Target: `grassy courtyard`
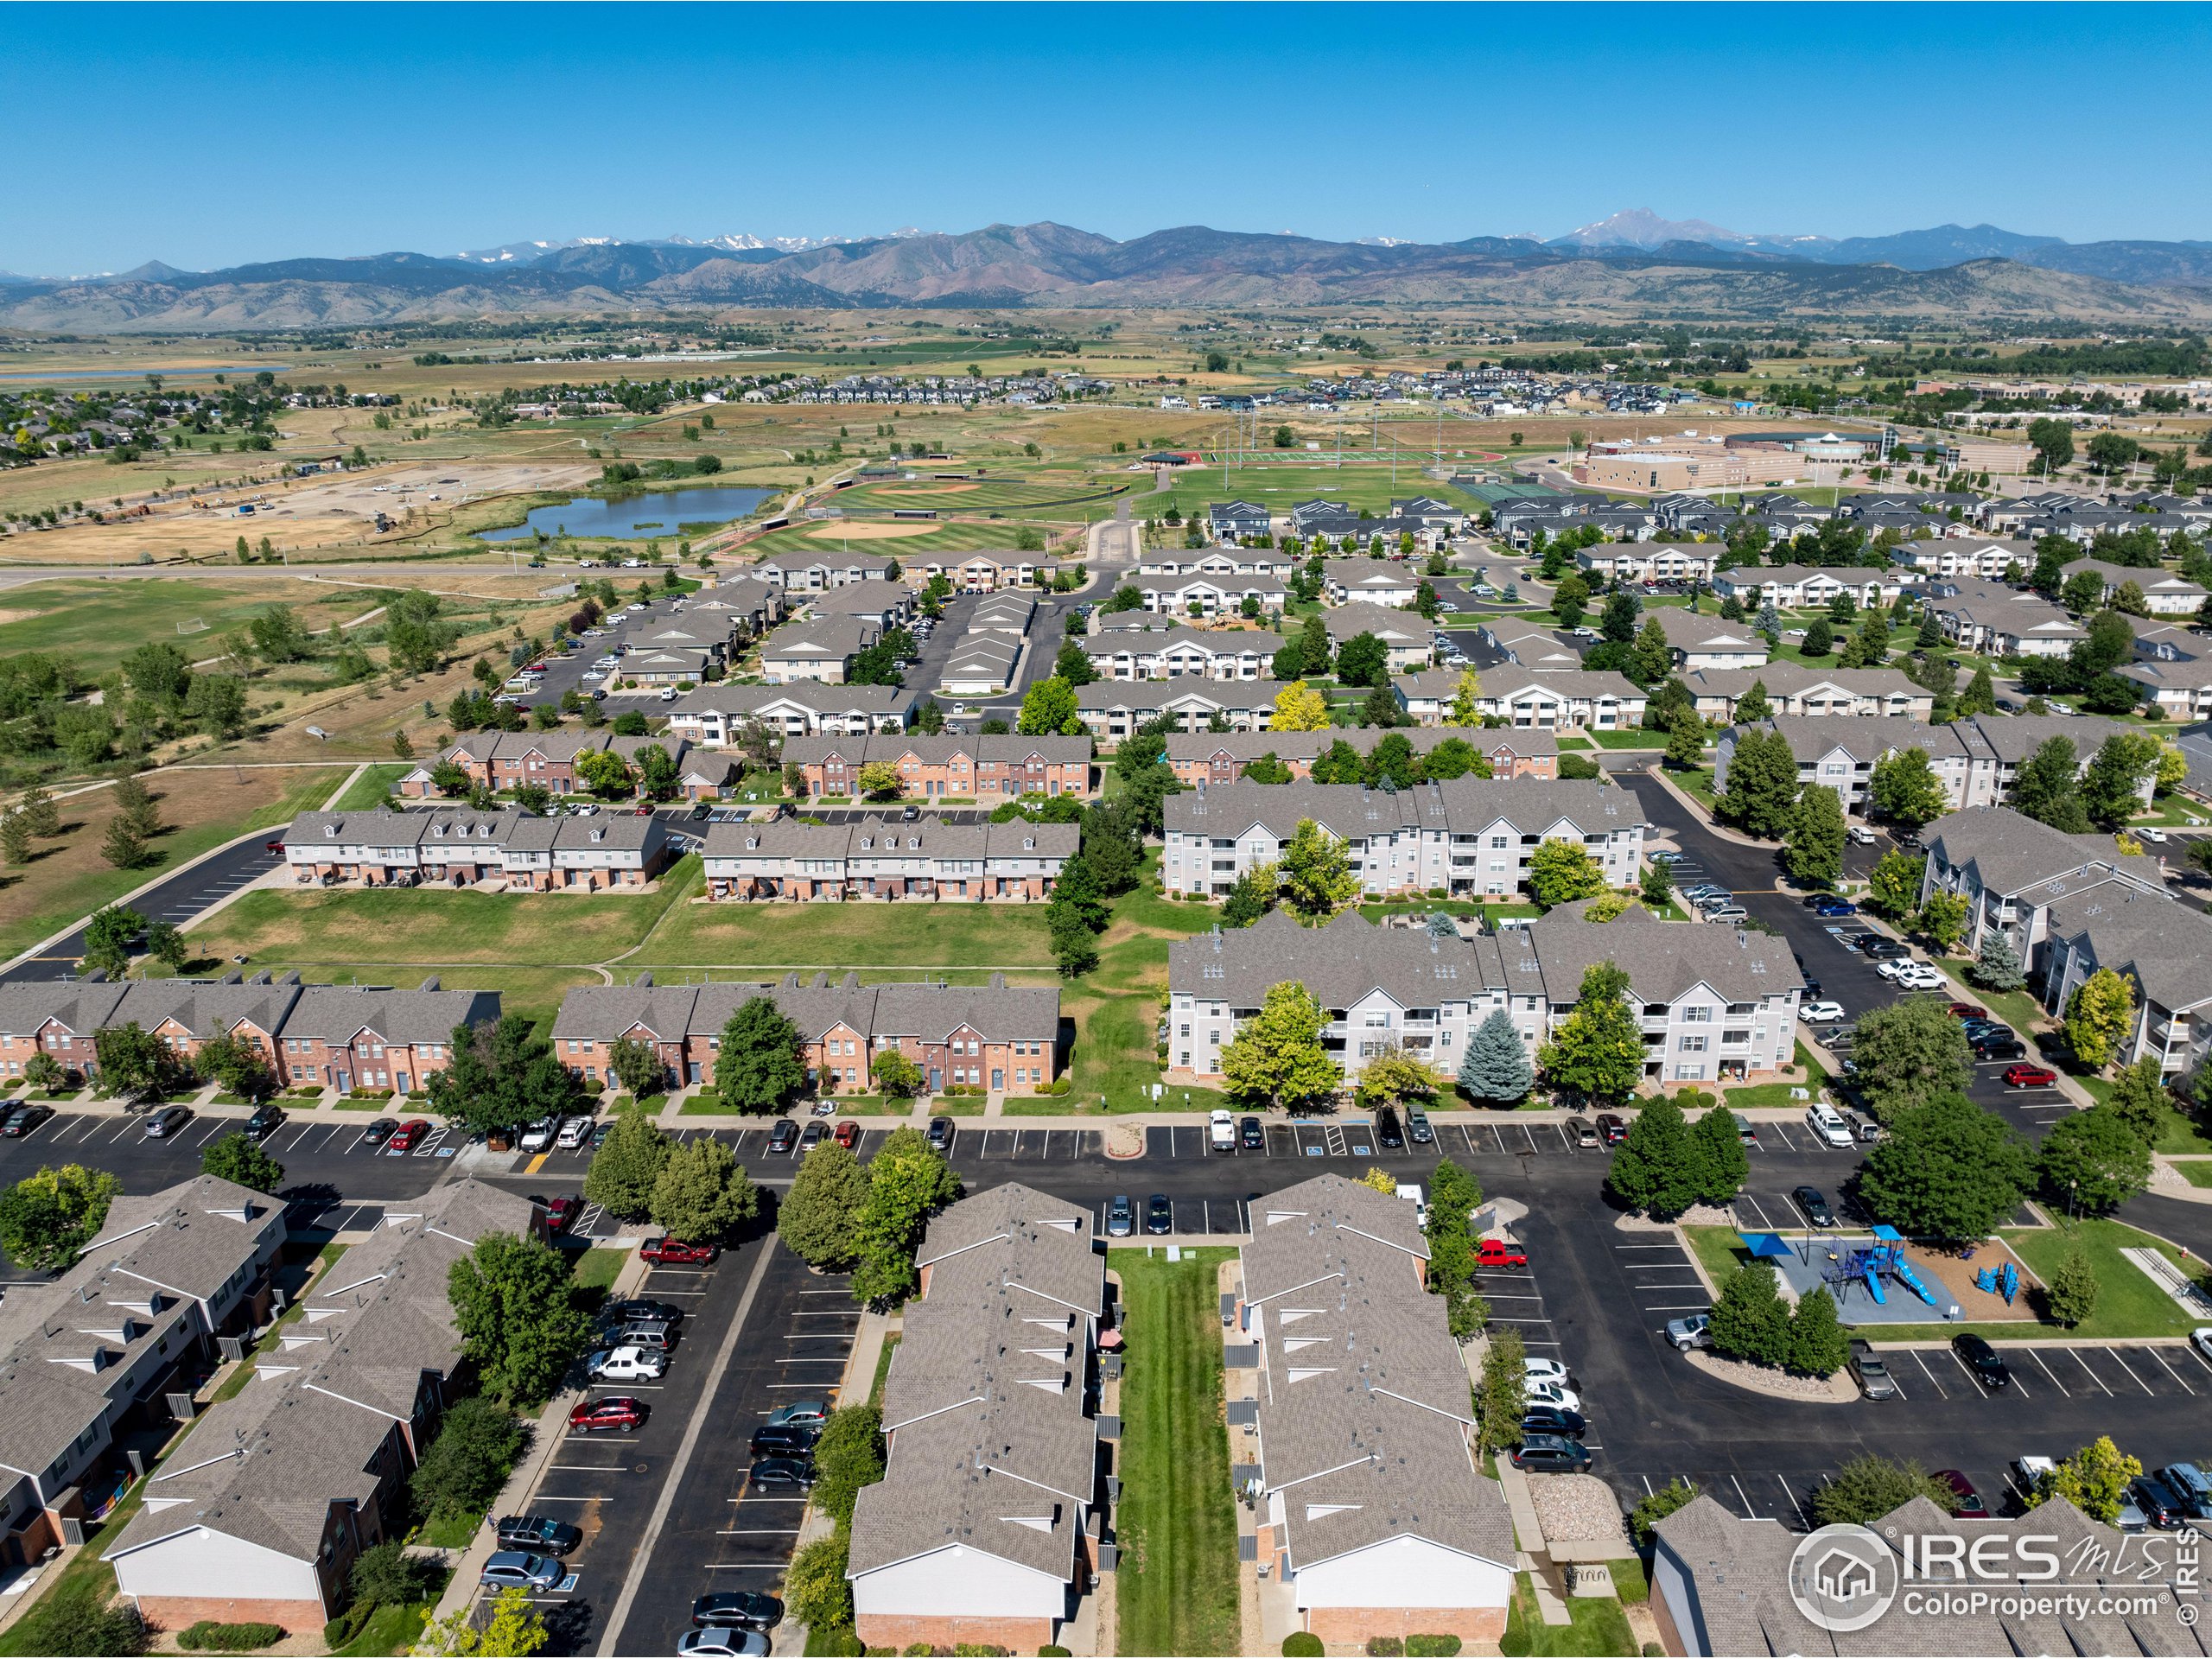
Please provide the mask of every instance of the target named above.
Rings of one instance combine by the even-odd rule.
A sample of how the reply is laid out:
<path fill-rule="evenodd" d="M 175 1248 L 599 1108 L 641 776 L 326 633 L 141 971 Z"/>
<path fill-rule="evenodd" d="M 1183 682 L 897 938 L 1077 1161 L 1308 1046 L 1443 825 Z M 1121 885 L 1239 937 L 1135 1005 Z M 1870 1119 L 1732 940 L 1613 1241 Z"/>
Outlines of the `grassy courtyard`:
<path fill-rule="evenodd" d="M 1121 1276 L 1130 1362 L 1122 1386 L 1119 1532 L 1122 1554 L 1117 1581 L 1118 1651 L 1129 1654 L 1229 1655 L 1242 1651 L 1235 1514 L 1223 1416 L 1222 1343 L 1217 1313 L 1217 1266 L 1235 1252 L 1214 1248 L 1185 1250 L 1179 1262 L 1135 1248 L 1109 1251 L 1109 1267 Z"/>

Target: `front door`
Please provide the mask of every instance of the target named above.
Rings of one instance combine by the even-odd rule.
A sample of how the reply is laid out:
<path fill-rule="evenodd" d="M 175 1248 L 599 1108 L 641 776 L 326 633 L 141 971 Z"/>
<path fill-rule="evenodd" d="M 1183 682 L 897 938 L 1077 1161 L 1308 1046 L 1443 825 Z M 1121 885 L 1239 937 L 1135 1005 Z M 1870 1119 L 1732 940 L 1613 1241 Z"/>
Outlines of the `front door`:
<path fill-rule="evenodd" d="M 991 1087 L 994 1091 L 1004 1091 L 1004 1069 L 994 1067 L 991 1073 Z"/>
<path fill-rule="evenodd" d="M 932 1066 L 929 1071 L 929 1085 L 931 1091 L 934 1093 L 941 1090 L 944 1084 L 944 1074 L 941 1067 Z"/>

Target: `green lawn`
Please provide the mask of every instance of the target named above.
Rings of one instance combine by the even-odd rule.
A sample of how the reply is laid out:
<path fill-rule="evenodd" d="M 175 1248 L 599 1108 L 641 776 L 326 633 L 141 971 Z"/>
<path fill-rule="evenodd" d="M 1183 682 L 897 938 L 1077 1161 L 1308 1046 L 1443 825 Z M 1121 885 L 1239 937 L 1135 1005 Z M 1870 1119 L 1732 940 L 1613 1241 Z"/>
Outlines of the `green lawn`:
<path fill-rule="evenodd" d="M 588 1292 L 594 1290 L 604 1292 L 612 1286 L 629 1255 L 626 1250 L 605 1247 L 588 1247 L 580 1253 L 572 1262 L 571 1275 L 573 1287 Z"/>
<path fill-rule="evenodd" d="M 1052 969 L 1043 904 L 829 902 L 810 904 L 729 902 L 677 906 L 630 962 L 639 967 L 657 964 L 832 970 L 893 967 Z"/>
<path fill-rule="evenodd" d="M 1608 1567 L 1619 1599 L 1624 1604 L 1638 1604 L 1649 1601 L 1649 1587 L 1647 1575 L 1640 1558 L 1632 1556 L 1608 1562 Z"/>
<path fill-rule="evenodd" d="M 1236 1523 L 1223 1413 L 1222 1348 L 1217 1311 L 1217 1265 L 1235 1254 L 1225 1248 L 1186 1250 L 1177 1263 L 1133 1248 L 1109 1251 L 1109 1268 L 1121 1274 L 1130 1361 L 1121 1389 L 1122 1491 L 1117 1520 L 1122 1554 L 1117 1600 L 1119 1652 L 1135 1654 L 1211 1655 L 1242 1652 Z"/>
<path fill-rule="evenodd" d="M 2177 1161 L 2174 1166 L 2190 1185 L 2200 1187 L 2212 1187 L 2212 1160 L 2186 1160 Z"/>
<path fill-rule="evenodd" d="M 305 580 L 242 574 L 233 577 L 60 580 L 11 590 L 5 610 L 10 620 L 0 623 L 0 656 L 36 652 L 67 657 L 87 680 L 111 671 L 129 652 L 150 642 L 174 645 L 191 661 L 221 655 L 220 636 L 246 624 L 273 603 L 289 603 L 302 626 L 319 630 L 374 610 L 379 601 L 366 590 L 319 588 Z M 202 621 L 207 628 L 180 635 L 177 626 Z"/>
<path fill-rule="evenodd" d="M 1204 1112 L 1225 1103 L 1211 1090 L 1176 1090 L 1166 1103 L 1153 1103 L 1148 1090 L 1162 1076 L 1156 1049 L 1156 1025 L 1166 1003 L 1167 955 L 1173 941 L 1210 929 L 1218 915 L 1215 906 L 1168 899 L 1152 892 L 1159 854 L 1148 851 L 1137 887 L 1114 902 L 1109 926 L 1100 938 L 1100 964 L 1091 974 L 1062 986 L 1062 1014 L 1074 1025 L 1076 1033 L 1070 1069 L 1074 1092 L 1054 1102 L 1009 1101 L 1008 1110 L 1024 1115 L 1090 1112 L 1118 1112 L 1154 1109 L 1160 1105 Z"/>
<path fill-rule="evenodd" d="M 396 761 L 370 766 L 350 785 L 338 801 L 336 810 L 342 811 L 357 811 L 372 809 L 385 802 L 397 781 L 415 766 L 413 761 Z"/>
<path fill-rule="evenodd" d="M 1585 730 L 1583 734 L 1599 747 L 1611 750 L 1664 749 L 1668 734 L 1638 728 L 1623 730 Z"/>
<path fill-rule="evenodd" d="M 1565 1625 L 1547 1625 L 1541 1621 L 1526 1573 L 1516 1575 L 1514 1592 L 1499 1652 L 1508 1656 L 1540 1656 L 1546 1659 L 1599 1659 L 1602 1656 L 1635 1656 L 1638 1649 L 1619 1601 L 1599 1597 L 1570 1597 L 1565 1600 L 1572 1622 Z"/>
<path fill-rule="evenodd" d="M 896 1349 L 902 1339 L 901 1333 L 893 1332 L 887 1335 L 879 1354 L 871 1384 L 868 1404 L 879 1405 L 885 1382 Z"/>
<path fill-rule="evenodd" d="M 1777 1082 L 1727 1090 L 1725 1102 L 1732 1110 L 1755 1107 L 1783 1107 L 1796 1104 L 1789 1091 L 1794 1086 L 1811 1090 L 1815 1095 L 1833 1080 L 1815 1061 L 1802 1039 L 1796 1044 L 1794 1059 L 1800 1071 L 1796 1077 Z"/>
<path fill-rule="evenodd" d="M 334 1659 L 381 1659 L 385 1656 L 410 1652 L 435 1607 L 438 1595 L 435 1593 L 424 1600 L 410 1605 L 380 1604 L 352 1643 L 333 1650 Z"/>

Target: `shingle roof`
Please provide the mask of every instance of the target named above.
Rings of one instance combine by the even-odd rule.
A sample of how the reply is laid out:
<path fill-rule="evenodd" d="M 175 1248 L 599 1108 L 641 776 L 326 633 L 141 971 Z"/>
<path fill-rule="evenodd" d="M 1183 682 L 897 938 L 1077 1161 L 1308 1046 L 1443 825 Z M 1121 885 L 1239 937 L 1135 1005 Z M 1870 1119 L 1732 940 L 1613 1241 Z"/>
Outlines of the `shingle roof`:
<path fill-rule="evenodd" d="M 334 984 L 305 987 L 285 1025 L 286 1035 L 319 1037 L 341 1045 L 365 1027 L 391 1045 L 448 1042 L 455 1027 L 497 1021 L 500 1013 L 498 992 L 462 989 L 416 990 Z"/>
<path fill-rule="evenodd" d="M 1279 786 L 1239 782 L 1170 795 L 1164 804 L 1166 830 L 1213 837 L 1238 835 L 1257 824 L 1280 839 L 1288 837 L 1302 819 L 1312 819 L 1340 839 L 1351 840 L 1405 829 L 1430 829 L 1469 834 L 1504 821 L 1523 833 L 1536 833 L 1565 820 L 1586 834 L 1630 829 L 1646 822 L 1636 796 L 1601 781 L 1464 779 L 1428 784 L 1395 792 L 1355 785 L 1322 785 L 1303 780 Z"/>
<path fill-rule="evenodd" d="M 2052 938 L 2086 938 L 2097 964 L 2135 977 L 2145 996 L 2175 1014 L 2212 1000 L 2212 918 L 2161 893 L 2146 893 L 2111 883 L 2066 898 L 2053 906 L 2050 924 Z"/>
<path fill-rule="evenodd" d="M 1952 813 L 1934 821 L 1923 832 L 1923 844 L 1948 865 L 1973 871 L 1982 887 L 2003 894 L 2022 894 L 2037 887 L 2086 874 L 2094 880 L 2104 879 L 2109 872 L 2121 872 L 2157 887 L 2163 880 L 2163 872 L 2155 858 L 2120 854 L 2107 837 L 2073 837 L 2004 806 L 1982 806 Z M 2046 898 L 2061 897 L 2063 889 L 2053 889 Z"/>

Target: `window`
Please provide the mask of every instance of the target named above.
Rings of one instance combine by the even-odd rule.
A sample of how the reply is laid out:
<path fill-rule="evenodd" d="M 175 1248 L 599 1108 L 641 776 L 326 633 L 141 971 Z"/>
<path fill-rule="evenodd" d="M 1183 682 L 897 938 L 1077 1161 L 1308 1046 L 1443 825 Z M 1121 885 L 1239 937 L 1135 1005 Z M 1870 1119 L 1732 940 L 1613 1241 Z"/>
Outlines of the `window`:
<path fill-rule="evenodd" d="M 1708 1007 L 1694 1007 L 1683 1010 L 1683 1018 L 1687 1023 L 1707 1023 L 1712 1020 L 1712 1009 Z"/>
<path fill-rule="evenodd" d="M 1685 1052 L 1702 1052 L 1707 1049 L 1707 1039 L 1701 1034 L 1682 1036 L 1678 1044 L 1680 1051 Z"/>

